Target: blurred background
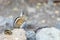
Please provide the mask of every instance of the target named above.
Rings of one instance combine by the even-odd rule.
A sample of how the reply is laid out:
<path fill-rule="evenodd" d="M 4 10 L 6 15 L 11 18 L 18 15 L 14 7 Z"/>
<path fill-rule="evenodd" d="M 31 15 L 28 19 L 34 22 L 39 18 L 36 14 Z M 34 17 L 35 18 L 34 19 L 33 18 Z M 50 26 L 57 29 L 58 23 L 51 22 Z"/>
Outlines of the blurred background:
<path fill-rule="evenodd" d="M 56 28 L 60 29 L 60 0 L 0 0 L 0 19 L 1 19 L 0 21 L 0 25 L 3 25 L 6 26 L 6 25 L 4 25 L 5 21 L 9 22 L 12 26 L 13 22 L 16 17 L 20 16 L 21 13 L 21 10 L 23 10 L 22 13 L 24 13 L 25 16 L 27 17 L 27 20 L 26 21 L 27 24 L 30 24 L 33 25 L 32 27 L 33 27 L 33 30 L 35 30 L 42 27 L 56 27 Z M 10 25 L 5 28 L 9 29 L 11 26 Z M 1 27 L 2 30 L 4 30 L 5 27 Z M 6 20 L 4 18 L 7 18 Z M 1 20 L 3 20 L 2 22 Z M 11 21 L 11 20 L 13 20 Z M 2 19 L 3 18 L 3 19 Z M 8 20 L 8 21 L 7 20 Z M 9 27 L 10 26 L 10 27 Z"/>

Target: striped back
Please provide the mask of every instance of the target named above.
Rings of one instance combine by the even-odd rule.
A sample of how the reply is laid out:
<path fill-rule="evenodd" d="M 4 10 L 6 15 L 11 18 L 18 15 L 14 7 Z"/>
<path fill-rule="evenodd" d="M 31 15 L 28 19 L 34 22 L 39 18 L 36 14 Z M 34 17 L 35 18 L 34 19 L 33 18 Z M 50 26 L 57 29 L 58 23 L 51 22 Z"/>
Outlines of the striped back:
<path fill-rule="evenodd" d="M 19 27 L 24 23 L 25 19 L 24 17 L 17 17 L 14 22 L 15 23 L 15 27 L 17 28 L 21 28 Z"/>

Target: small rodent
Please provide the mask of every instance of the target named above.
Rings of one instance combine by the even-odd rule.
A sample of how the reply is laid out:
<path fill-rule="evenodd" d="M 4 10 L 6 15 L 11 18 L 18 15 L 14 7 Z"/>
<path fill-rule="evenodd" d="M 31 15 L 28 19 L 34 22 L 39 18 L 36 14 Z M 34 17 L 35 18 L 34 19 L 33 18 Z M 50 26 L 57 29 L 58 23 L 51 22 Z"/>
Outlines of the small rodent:
<path fill-rule="evenodd" d="M 8 35 L 12 35 L 12 34 L 11 30 L 6 30 L 5 29 L 4 34 Z"/>

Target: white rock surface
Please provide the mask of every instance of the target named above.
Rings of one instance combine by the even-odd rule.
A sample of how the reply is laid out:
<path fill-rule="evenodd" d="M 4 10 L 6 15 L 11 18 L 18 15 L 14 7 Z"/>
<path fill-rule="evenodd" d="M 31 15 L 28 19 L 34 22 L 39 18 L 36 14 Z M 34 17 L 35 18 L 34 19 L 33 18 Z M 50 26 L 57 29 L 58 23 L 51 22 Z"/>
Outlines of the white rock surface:
<path fill-rule="evenodd" d="M 13 24 L 13 17 L 7 18 L 9 17 L 6 17 L 0 16 L 0 26 L 3 26 L 7 23 Z"/>
<path fill-rule="evenodd" d="M 57 29 L 53 27 L 49 28 L 44 28 L 40 30 L 39 29 L 36 35 L 36 40 L 60 40 L 60 30 Z"/>
<path fill-rule="evenodd" d="M 1 26 L 5 25 L 6 21 L 6 19 L 4 17 L 0 16 L 0 26 Z"/>
<path fill-rule="evenodd" d="M 11 32 L 13 32 L 13 35 L 12 35 L 14 39 L 12 40 L 26 40 L 26 38 L 25 31 L 22 29 L 15 29 Z"/>
<path fill-rule="evenodd" d="M 6 35 L 2 33 L 0 36 L 0 40 L 26 40 L 25 31 L 22 29 L 15 29 L 11 31 L 13 32 L 12 35 Z"/>

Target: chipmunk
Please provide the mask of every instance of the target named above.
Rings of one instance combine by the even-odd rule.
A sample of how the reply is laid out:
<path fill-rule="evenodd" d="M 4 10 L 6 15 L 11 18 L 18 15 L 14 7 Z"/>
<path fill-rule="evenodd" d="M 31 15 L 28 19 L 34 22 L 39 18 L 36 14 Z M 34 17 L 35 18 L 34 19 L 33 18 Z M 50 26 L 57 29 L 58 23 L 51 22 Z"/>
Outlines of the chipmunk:
<path fill-rule="evenodd" d="M 16 17 L 13 23 L 14 28 L 12 29 L 17 28 L 22 28 L 22 24 L 23 26 L 25 21 L 25 16 L 23 14 L 25 13 L 20 13 L 20 16 Z M 8 35 L 11 35 L 12 34 L 11 30 L 7 29 L 9 30 L 5 30 L 4 33 Z"/>
<path fill-rule="evenodd" d="M 20 26 L 24 23 L 25 19 L 24 17 L 17 17 L 15 20 L 15 26 L 16 28 L 20 28 Z"/>
<path fill-rule="evenodd" d="M 21 28 L 22 24 L 26 21 L 25 18 L 26 18 L 23 11 L 23 13 L 22 13 L 21 11 L 20 16 L 17 17 L 14 21 L 15 28 Z"/>

